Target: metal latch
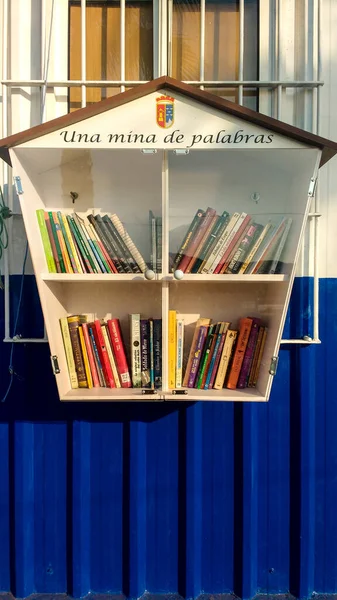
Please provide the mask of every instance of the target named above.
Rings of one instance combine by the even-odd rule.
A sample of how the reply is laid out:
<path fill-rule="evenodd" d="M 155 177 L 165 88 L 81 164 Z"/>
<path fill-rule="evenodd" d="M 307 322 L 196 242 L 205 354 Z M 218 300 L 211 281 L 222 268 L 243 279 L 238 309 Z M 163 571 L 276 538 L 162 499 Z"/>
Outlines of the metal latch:
<path fill-rule="evenodd" d="M 172 394 L 175 395 L 187 395 L 188 393 L 188 391 L 184 389 L 174 389 L 173 391 L 172 389 Z"/>
<path fill-rule="evenodd" d="M 311 178 L 309 186 L 308 195 L 309 197 L 313 197 L 315 193 L 316 184 L 317 180 L 317 178 Z"/>
<path fill-rule="evenodd" d="M 269 370 L 269 374 L 273 376 L 277 375 L 276 374 L 278 363 L 279 357 L 277 356 L 273 356 L 275 357 L 272 357 Z"/>
<path fill-rule="evenodd" d="M 155 389 L 142 389 L 142 394 L 147 395 L 153 395 L 157 394 L 157 390 Z"/>
<path fill-rule="evenodd" d="M 16 189 L 16 193 L 19 195 L 21 195 L 23 194 L 23 190 L 21 182 L 21 180 L 20 176 L 14 176 L 14 184 Z"/>
<path fill-rule="evenodd" d="M 51 358 L 51 360 L 53 371 L 55 375 L 60 373 L 60 369 L 58 363 L 58 357 L 56 355 L 52 355 Z"/>

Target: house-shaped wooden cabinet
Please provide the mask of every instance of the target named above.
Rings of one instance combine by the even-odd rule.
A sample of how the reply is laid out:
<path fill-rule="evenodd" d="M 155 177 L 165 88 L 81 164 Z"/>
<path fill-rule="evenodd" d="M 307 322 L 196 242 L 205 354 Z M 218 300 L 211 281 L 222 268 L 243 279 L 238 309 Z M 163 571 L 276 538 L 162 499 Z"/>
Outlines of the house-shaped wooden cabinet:
<path fill-rule="evenodd" d="M 191 400 L 268 401 L 273 379 L 273 365 L 277 357 L 292 286 L 297 259 L 318 169 L 337 152 L 336 144 L 234 104 L 174 80 L 164 77 L 1 141 L 0 156 L 13 166 L 45 321 L 60 400 Z M 70 375 L 60 324 L 61 318 L 86 314 L 89 321 L 119 319 L 130 370 L 133 364 L 135 384 L 143 369 L 143 387 L 123 387 L 114 344 L 106 328 L 102 348 L 97 348 L 100 339 L 88 337 L 99 386 L 78 387 Z M 107 376 L 100 368 L 100 350 L 115 364 L 120 387 L 105 387 Z M 230 331 L 239 331 L 230 355 L 228 337 Z M 141 315 L 134 317 L 133 338 L 130 332 L 130 315 Z M 200 323 L 201 318 L 211 320 L 212 329 Z M 262 339 L 265 346 L 258 352 Z M 108 220 L 96 219 L 108 215 Z"/>

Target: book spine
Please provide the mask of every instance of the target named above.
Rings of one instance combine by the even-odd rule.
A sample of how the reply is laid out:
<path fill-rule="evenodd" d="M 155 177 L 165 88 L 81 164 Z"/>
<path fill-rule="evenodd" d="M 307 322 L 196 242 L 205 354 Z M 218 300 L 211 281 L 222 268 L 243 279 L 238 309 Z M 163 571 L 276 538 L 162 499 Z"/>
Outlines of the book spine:
<path fill-rule="evenodd" d="M 179 249 L 174 258 L 173 262 L 172 271 L 173 271 L 179 268 L 179 264 L 188 250 L 189 244 L 190 244 L 204 217 L 206 212 L 201 209 L 198 209 L 187 231 Z"/>
<path fill-rule="evenodd" d="M 230 259 L 231 254 L 235 249 L 236 245 L 244 234 L 251 220 L 251 216 L 242 213 L 231 233 L 227 241 L 226 248 L 215 270 L 214 269 L 214 274 L 219 274 L 223 272 L 227 265 L 227 259 Z"/>
<path fill-rule="evenodd" d="M 218 390 L 223 388 L 233 350 L 235 346 L 237 338 L 237 330 L 228 330 L 224 341 L 223 348 L 216 377 L 214 385 L 214 389 L 218 389 Z"/>
<path fill-rule="evenodd" d="M 89 361 L 84 337 L 82 327 L 82 325 L 80 325 L 78 330 L 83 359 L 87 382 L 88 382 L 88 388 L 92 389 L 93 385 L 92 375 L 91 373 Z"/>
<path fill-rule="evenodd" d="M 58 261 L 60 266 L 61 272 L 65 274 L 66 270 L 60 245 L 55 222 L 54 223 L 53 213 L 49 210 L 48 214 L 52 232 L 58 257 Z"/>
<path fill-rule="evenodd" d="M 205 222 L 204 233 L 200 242 L 195 251 L 193 256 L 188 265 L 185 272 L 187 273 L 191 273 L 194 266 L 196 262 L 200 260 L 199 258 L 204 247 L 210 235 L 211 231 L 213 227 L 217 222 L 219 218 L 215 213 L 209 216 L 206 211 Z"/>
<path fill-rule="evenodd" d="M 278 264 L 280 261 L 282 254 L 284 248 L 287 240 L 288 236 L 292 223 L 292 219 L 288 217 L 282 237 L 274 255 L 272 258 L 270 267 L 268 269 L 268 274 L 274 274 L 278 268 Z"/>
<path fill-rule="evenodd" d="M 70 337 L 73 351 L 76 373 L 77 373 L 78 383 L 80 388 L 88 387 L 84 364 L 82 355 L 79 334 L 79 316 L 72 316 L 67 318 Z"/>
<path fill-rule="evenodd" d="M 156 237 L 157 257 L 157 261 L 156 272 L 161 274 L 162 270 L 162 217 L 157 217 L 156 220 Z"/>
<path fill-rule="evenodd" d="M 100 264 L 102 271 L 108 273 L 116 272 L 116 269 L 111 269 L 109 259 L 107 261 L 105 253 L 102 249 L 103 246 L 98 237 L 95 230 L 90 221 L 85 222 L 85 226 L 87 230 L 90 237 L 92 247 L 95 253 L 96 257 Z"/>
<path fill-rule="evenodd" d="M 99 379 L 98 375 L 91 342 L 87 323 L 82 323 L 82 329 L 88 357 L 93 385 L 93 387 L 99 387 L 100 385 Z"/>
<path fill-rule="evenodd" d="M 251 386 L 249 387 L 256 387 L 259 375 L 260 368 L 262 363 L 262 359 L 265 345 L 267 334 L 267 327 L 264 327 L 264 329 L 261 344 L 258 355 L 257 360 L 255 371 L 253 376 Z"/>
<path fill-rule="evenodd" d="M 265 244 L 264 248 L 252 271 L 253 274 L 260 273 L 266 273 L 268 270 L 268 266 L 270 266 L 270 260 L 273 256 L 276 249 L 282 237 L 286 224 L 287 219 L 284 218 L 280 223 L 275 229 L 268 244 Z"/>
<path fill-rule="evenodd" d="M 37 209 L 36 212 L 39 227 L 43 246 L 49 273 L 56 273 L 57 271 L 54 258 L 50 240 L 49 237 L 45 219 L 45 213 L 43 209 Z"/>
<path fill-rule="evenodd" d="M 149 321 L 145 319 L 141 319 L 140 324 L 141 346 L 141 375 L 142 387 L 147 388 L 151 388 L 150 367 L 150 356 L 149 325 Z"/>
<path fill-rule="evenodd" d="M 86 249 L 87 255 L 93 270 L 96 273 L 100 273 L 102 270 L 91 245 L 91 241 L 82 220 L 77 213 L 72 213 L 72 217 L 74 221 L 74 224 L 77 229 L 77 231 L 82 240 L 83 245 Z"/>
<path fill-rule="evenodd" d="M 149 217 L 150 239 L 150 245 L 151 249 L 150 262 L 150 267 L 155 273 L 157 269 L 157 255 L 156 232 L 156 220 L 152 211 L 151 209 L 149 212 Z"/>
<path fill-rule="evenodd" d="M 162 319 L 154 319 L 154 370 L 155 388 L 158 389 L 162 387 Z"/>
<path fill-rule="evenodd" d="M 78 271 L 77 267 L 72 250 L 68 237 L 66 230 L 64 226 L 63 217 L 62 213 L 59 211 L 55 214 L 57 214 L 58 222 L 59 222 L 63 238 L 65 244 L 68 257 L 69 257 L 70 265 L 72 272 L 77 273 Z"/>
<path fill-rule="evenodd" d="M 239 212 L 233 214 L 228 224 L 219 238 L 208 258 L 204 265 L 200 270 L 201 273 L 210 274 L 214 272 L 222 255 L 225 250 L 227 241 L 232 231 L 240 216 Z"/>
<path fill-rule="evenodd" d="M 202 353 L 206 339 L 208 330 L 208 327 L 204 326 L 200 326 L 194 354 L 188 379 L 188 387 L 193 388 L 195 383 Z"/>
<path fill-rule="evenodd" d="M 259 328 L 257 340 L 254 351 L 253 358 L 250 371 L 249 373 L 248 382 L 248 387 L 251 387 L 251 383 L 252 383 L 255 372 L 260 349 L 265 328 L 261 325 Z"/>
<path fill-rule="evenodd" d="M 177 319 L 176 326 L 177 326 L 176 343 L 176 388 L 182 388 L 182 381 L 183 359 L 184 333 L 184 321 L 181 319 Z"/>
<path fill-rule="evenodd" d="M 206 377 L 207 373 L 207 368 L 209 365 L 209 361 L 214 338 L 214 329 L 212 328 L 209 333 L 206 340 L 203 354 L 201 358 L 200 365 L 195 384 L 195 388 L 202 389 L 205 382 Z"/>
<path fill-rule="evenodd" d="M 94 271 L 91 264 L 91 260 L 84 245 L 82 238 L 79 233 L 74 220 L 71 215 L 67 215 L 67 219 L 69 224 L 70 229 L 73 234 L 73 236 L 79 249 L 80 254 L 84 262 L 86 269 L 89 273 L 93 273 Z"/>
<path fill-rule="evenodd" d="M 93 325 L 91 324 L 92 325 L 88 325 L 89 334 L 91 343 L 93 350 L 98 376 L 101 387 L 106 387 L 106 384 L 102 365 L 98 351 L 93 329 Z"/>
<path fill-rule="evenodd" d="M 104 339 L 107 350 L 108 355 L 110 364 L 111 365 L 112 373 L 116 388 L 121 388 L 121 384 L 119 378 L 118 372 L 114 355 L 113 354 L 112 347 L 109 336 L 108 330 L 106 324 L 102 324 L 101 326 Z"/>
<path fill-rule="evenodd" d="M 62 317 L 64 318 L 60 318 L 60 323 L 64 346 L 68 368 L 69 375 L 71 387 L 72 389 L 76 389 L 79 387 L 74 358 L 73 351 L 69 329 L 68 325 L 68 321 L 66 317 Z"/>
<path fill-rule="evenodd" d="M 61 226 L 59 222 L 58 216 L 56 212 L 53 212 L 53 218 L 57 236 L 58 238 L 60 247 L 66 272 L 69 273 L 73 273 L 73 271 L 70 260 L 65 242 L 62 231 Z"/>
<path fill-rule="evenodd" d="M 153 319 L 149 319 L 149 346 L 150 368 L 150 388 L 153 389 L 155 388 L 154 364 L 154 328 Z"/>
<path fill-rule="evenodd" d="M 187 363 L 183 380 L 183 387 L 187 387 L 192 363 L 194 356 L 198 339 L 199 334 L 199 330 L 201 326 L 206 326 L 207 328 L 210 324 L 210 320 L 202 318 L 197 321 L 193 336 Z"/>
<path fill-rule="evenodd" d="M 45 222 L 49 238 L 53 256 L 57 272 L 59 273 L 63 272 L 61 270 L 58 253 L 57 250 L 54 237 L 50 220 L 49 216 L 47 212 L 44 213 Z"/>
<path fill-rule="evenodd" d="M 249 318 L 241 318 L 240 322 L 238 339 L 232 362 L 230 369 L 226 387 L 230 389 L 236 389 L 239 376 L 248 342 L 253 320 Z"/>
<path fill-rule="evenodd" d="M 223 333 L 218 335 L 218 343 L 214 353 L 214 361 L 213 366 L 211 363 L 210 370 L 210 377 L 206 381 L 205 385 L 205 389 L 212 389 L 214 385 L 218 370 L 219 366 L 226 335 L 229 326 L 229 322 Z M 207 388 L 206 386 L 207 383 Z"/>
<path fill-rule="evenodd" d="M 113 214 L 110 218 L 113 224 L 117 230 L 123 240 L 135 262 L 136 262 L 138 266 L 143 273 L 147 270 L 147 266 L 145 261 L 141 254 L 124 227 L 117 215 Z"/>
<path fill-rule="evenodd" d="M 176 310 L 169 310 L 168 336 L 168 369 L 169 389 L 174 389 L 176 384 L 175 378 L 176 374 Z"/>
<path fill-rule="evenodd" d="M 110 242 L 106 234 L 104 224 L 100 215 L 96 215 L 96 218 L 91 214 L 87 215 L 88 220 L 96 232 L 97 236 L 101 243 L 101 247 L 104 247 L 105 250 L 110 259 L 110 264 L 113 264 L 115 268 L 118 273 L 124 272 L 123 266 L 121 264 L 118 257 L 118 254 L 115 248 Z"/>
<path fill-rule="evenodd" d="M 72 234 L 70 230 L 69 224 L 67 220 L 66 215 L 60 213 L 62 218 L 63 225 L 67 235 L 69 243 L 75 263 L 76 267 L 78 273 L 82 273 L 85 272 L 83 269 L 76 245 L 75 241 Z M 74 272 L 76 272 L 75 269 Z"/>
<path fill-rule="evenodd" d="M 272 223 L 269 221 L 264 227 L 261 233 L 254 242 L 252 247 L 245 259 L 243 264 L 239 270 L 239 274 L 243 273 L 248 274 L 253 268 L 255 264 L 253 261 L 255 258 L 255 256 L 264 242 L 264 239 L 268 236 L 270 232 L 273 228 Z"/>
<path fill-rule="evenodd" d="M 222 274 L 227 272 L 227 268 L 233 257 L 237 251 L 241 242 L 245 237 L 247 233 L 251 223 L 251 217 L 247 216 L 245 220 L 233 239 L 224 256 L 220 262 L 222 266 L 218 265 L 216 272 Z"/>
<path fill-rule="evenodd" d="M 259 331 L 260 323 L 260 319 L 253 319 L 250 333 L 247 346 L 241 368 L 237 384 L 237 388 L 243 389 L 247 387 L 249 377 L 250 369 L 251 369 L 254 352 L 256 345 Z"/>
<path fill-rule="evenodd" d="M 209 226 L 209 225 L 217 211 L 209 207 L 206 212 L 204 217 L 196 233 L 188 247 L 187 251 L 182 259 L 179 264 L 179 270 L 186 272 L 190 262 L 194 260 L 195 254 L 199 246 L 202 242 Z"/>
<path fill-rule="evenodd" d="M 240 241 L 236 250 L 228 264 L 226 268 L 226 273 L 230 273 L 237 274 L 242 266 L 244 259 L 253 243 L 256 238 L 256 235 L 259 235 L 263 227 L 253 222 L 248 228 L 245 234 Z"/>
<path fill-rule="evenodd" d="M 93 323 L 93 332 L 99 356 L 105 380 L 107 387 L 114 388 L 116 387 L 110 362 L 100 321 L 97 318 Z"/>
<path fill-rule="evenodd" d="M 130 317 L 130 327 L 131 349 L 131 375 L 132 379 L 133 387 L 138 388 L 142 386 L 141 377 L 141 357 L 140 346 L 141 342 L 140 329 L 140 314 L 131 314 Z"/>
<path fill-rule="evenodd" d="M 221 234 L 222 234 L 229 222 L 229 213 L 225 211 L 219 218 L 215 223 L 201 251 L 200 256 L 196 261 L 191 271 L 193 273 L 197 273 L 201 271 L 208 258 Z"/>
<path fill-rule="evenodd" d="M 111 244 L 115 246 L 119 260 L 123 267 L 124 271 L 129 273 L 136 272 L 140 272 L 140 270 L 136 264 L 124 242 L 108 215 L 104 215 L 102 218 L 102 226 L 105 227 L 106 234 Z"/>
<path fill-rule="evenodd" d="M 124 388 L 130 388 L 132 384 L 131 385 L 131 381 L 129 369 L 126 357 L 120 326 L 118 319 L 111 319 L 107 321 L 107 322 L 114 353 L 121 382 L 121 386 Z"/>

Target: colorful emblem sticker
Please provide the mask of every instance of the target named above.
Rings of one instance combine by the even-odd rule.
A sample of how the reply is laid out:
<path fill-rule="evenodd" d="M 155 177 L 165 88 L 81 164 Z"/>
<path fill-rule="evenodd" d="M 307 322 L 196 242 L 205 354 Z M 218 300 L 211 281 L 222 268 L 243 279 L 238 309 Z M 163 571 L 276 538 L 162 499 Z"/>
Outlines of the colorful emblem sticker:
<path fill-rule="evenodd" d="M 162 96 L 156 99 L 156 121 L 159 127 L 166 129 L 172 126 L 174 122 L 174 98 L 167 96 Z"/>

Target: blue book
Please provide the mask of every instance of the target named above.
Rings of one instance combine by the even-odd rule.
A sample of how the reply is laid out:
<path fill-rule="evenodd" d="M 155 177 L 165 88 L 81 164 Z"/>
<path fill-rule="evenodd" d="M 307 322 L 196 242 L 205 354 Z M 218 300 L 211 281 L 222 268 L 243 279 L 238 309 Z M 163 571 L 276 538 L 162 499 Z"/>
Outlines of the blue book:
<path fill-rule="evenodd" d="M 223 334 L 219 333 L 214 347 L 213 355 L 211 359 L 206 379 L 204 387 L 204 389 L 208 389 L 209 388 L 209 384 L 212 376 L 212 373 L 216 359 L 217 353 L 218 352 L 221 341 L 222 335 Z"/>

